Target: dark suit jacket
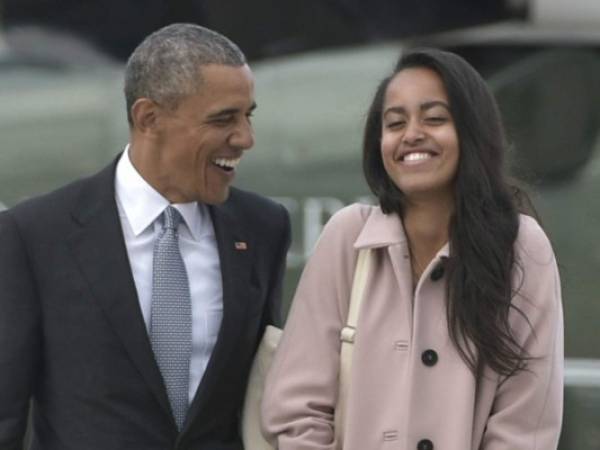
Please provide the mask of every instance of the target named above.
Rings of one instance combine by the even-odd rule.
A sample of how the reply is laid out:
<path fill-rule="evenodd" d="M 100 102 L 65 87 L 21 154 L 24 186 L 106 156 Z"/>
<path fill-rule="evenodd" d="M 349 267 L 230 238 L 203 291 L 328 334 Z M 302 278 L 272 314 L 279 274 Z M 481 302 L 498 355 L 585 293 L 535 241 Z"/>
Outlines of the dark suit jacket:
<path fill-rule="evenodd" d="M 257 195 L 234 189 L 226 203 L 210 207 L 221 261 L 223 289 L 223 321 L 212 357 L 190 408 L 184 429 L 178 434 L 160 372 L 155 362 L 139 305 L 115 202 L 114 163 L 101 172 L 46 195 L 26 202 L 0 214 L 0 450 L 21 450 L 30 398 L 33 402 L 33 449 L 54 450 L 148 450 L 182 449 L 239 450 L 242 446 L 239 437 L 239 414 L 250 364 L 265 325 L 279 322 L 279 304 L 284 263 L 290 237 L 289 217 L 283 207 Z M 236 249 L 235 242 L 247 242 L 247 249 Z"/>

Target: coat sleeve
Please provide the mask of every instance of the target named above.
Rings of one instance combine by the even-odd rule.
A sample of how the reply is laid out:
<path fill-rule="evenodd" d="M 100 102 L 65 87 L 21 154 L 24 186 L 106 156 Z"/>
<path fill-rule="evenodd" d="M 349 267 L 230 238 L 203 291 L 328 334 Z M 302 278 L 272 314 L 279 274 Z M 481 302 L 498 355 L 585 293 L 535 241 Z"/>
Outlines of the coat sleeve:
<path fill-rule="evenodd" d="M 560 282 L 556 261 L 550 243 L 539 226 L 531 218 L 523 218 L 516 248 L 517 264 L 515 274 L 516 297 L 513 301 L 526 316 L 527 320 L 516 311 L 512 311 L 511 324 L 518 340 L 531 358 L 526 369 L 499 382 L 480 450 L 551 450 L 557 448 L 562 419 L 563 395 L 563 319 Z"/>
<path fill-rule="evenodd" d="M 286 267 L 286 258 L 291 240 L 291 230 L 289 214 L 283 206 L 280 206 L 281 215 L 279 239 L 275 248 L 275 256 L 273 260 L 272 269 L 271 281 L 268 294 L 267 305 L 263 317 L 262 330 L 267 325 L 281 326 L 282 285 Z"/>
<path fill-rule="evenodd" d="M 340 343 L 339 334 L 347 313 L 349 289 L 357 252 L 352 245 L 357 233 L 352 231 L 360 217 L 359 209 L 350 207 L 343 210 L 334 216 L 326 226 L 311 257 L 306 265 L 297 289 L 283 335 L 267 378 L 262 406 L 262 417 L 263 431 L 268 440 L 280 450 L 334 449 L 334 408 L 337 399 Z"/>
<path fill-rule="evenodd" d="M 31 396 L 39 350 L 39 322 L 40 316 L 37 304 L 37 297 L 24 243 L 10 212 L 0 213 L 0 448 L 7 450 L 21 450 L 27 422 L 29 401 Z"/>

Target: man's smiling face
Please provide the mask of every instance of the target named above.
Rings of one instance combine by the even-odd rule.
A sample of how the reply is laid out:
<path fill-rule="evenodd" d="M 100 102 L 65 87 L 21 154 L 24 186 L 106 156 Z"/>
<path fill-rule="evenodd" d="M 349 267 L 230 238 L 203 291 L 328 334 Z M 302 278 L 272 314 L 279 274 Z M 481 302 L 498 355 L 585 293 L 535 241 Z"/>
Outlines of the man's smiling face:
<path fill-rule="evenodd" d="M 197 201 L 208 204 L 222 203 L 228 198 L 230 185 L 234 177 L 236 168 L 244 152 L 255 143 L 250 117 L 255 105 L 253 76 L 248 66 L 232 66 L 211 64 L 201 67 L 201 82 L 198 92 L 181 100 L 175 109 L 160 108 L 156 131 L 156 163 L 149 174 L 142 174 L 161 194 L 174 203 Z"/>

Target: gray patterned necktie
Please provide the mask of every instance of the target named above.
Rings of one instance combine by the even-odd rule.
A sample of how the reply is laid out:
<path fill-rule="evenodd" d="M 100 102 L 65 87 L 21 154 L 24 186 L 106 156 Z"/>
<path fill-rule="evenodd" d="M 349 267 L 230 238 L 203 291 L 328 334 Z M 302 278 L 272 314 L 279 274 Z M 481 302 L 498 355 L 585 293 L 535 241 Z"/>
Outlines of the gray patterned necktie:
<path fill-rule="evenodd" d="M 163 377 L 174 417 L 180 431 L 185 419 L 188 407 L 189 376 L 192 336 L 192 322 L 190 292 L 188 278 L 179 247 L 178 226 L 182 220 L 180 213 L 172 206 L 168 206 L 163 213 L 164 226 L 154 246 L 153 267 L 153 280 L 150 337 L 155 357 Z"/>

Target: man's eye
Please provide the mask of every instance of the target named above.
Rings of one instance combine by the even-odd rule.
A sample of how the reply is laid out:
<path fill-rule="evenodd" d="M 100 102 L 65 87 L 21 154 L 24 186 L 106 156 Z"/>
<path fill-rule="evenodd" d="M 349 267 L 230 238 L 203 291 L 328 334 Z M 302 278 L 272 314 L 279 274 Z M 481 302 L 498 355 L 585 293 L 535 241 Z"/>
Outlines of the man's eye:
<path fill-rule="evenodd" d="M 217 117 L 212 120 L 212 123 L 219 125 L 226 125 L 232 122 L 232 117 L 230 116 L 220 116 L 222 117 Z"/>

